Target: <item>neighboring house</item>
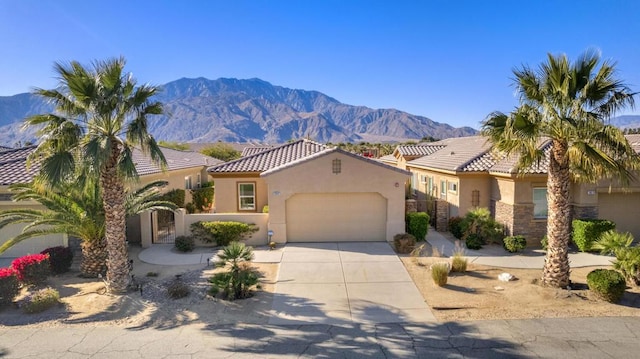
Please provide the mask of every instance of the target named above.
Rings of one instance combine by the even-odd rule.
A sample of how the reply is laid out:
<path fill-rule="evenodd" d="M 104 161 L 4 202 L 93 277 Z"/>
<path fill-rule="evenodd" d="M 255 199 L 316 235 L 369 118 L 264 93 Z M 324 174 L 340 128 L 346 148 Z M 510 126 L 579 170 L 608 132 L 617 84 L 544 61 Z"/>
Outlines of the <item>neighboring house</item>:
<path fill-rule="evenodd" d="M 245 157 L 250 156 L 273 148 L 276 146 L 270 145 L 258 145 L 254 146 L 248 146 L 242 149 L 241 157 Z"/>
<path fill-rule="evenodd" d="M 525 235 L 529 244 L 537 244 L 546 233 L 547 211 L 547 192 L 546 188 L 548 160 L 543 161 L 527 169 L 524 175 L 518 173 L 516 166 L 517 158 L 506 158 L 490 152 L 490 145 L 485 138 L 477 136 L 453 138 L 431 143 L 430 146 L 441 146 L 438 150 L 418 158 L 403 162 L 396 156 L 398 167 L 406 167 L 412 174 L 409 195 L 417 200 L 418 210 L 429 212 L 437 230 L 447 230 L 449 217 L 463 216 L 472 208 L 487 207 L 497 221 L 504 225 L 507 233 Z M 634 182 L 627 190 L 617 185 L 610 185 L 609 181 L 602 181 L 597 184 L 573 184 L 572 189 L 572 207 L 575 218 L 604 218 L 616 222 L 618 230 L 629 231 L 640 239 L 640 224 L 635 215 L 640 207 L 640 183 Z M 640 135 L 627 135 L 635 150 L 640 152 Z M 548 153 L 551 143 L 542 141 L 539 148 Z M 393 152 L 411 154 L 404 148 Z"/>
<path fill-rule="evenodd" d="M 286 144 L 210 168 L 209 173 L 216 185 L 215 199 L 216 213 L 249 213 L 262 211 L 265 206 L 269 206 L 268 228 L 272 233 L 272 240 L 280 243 L 291 242 L 356 241 L 391 241 L 394 235 L 405 231 L 404 213 L 405 199 L 404 184 L 409 176 L 408 172 L 337 148 L 333 148 L 305 139 Z"/>
<path fill-rule="evenodd" d="M 186 189 L 185 202 L 191 201 L 191 195 L 188 189 L 199 188 L 202 183 L 207 181 L 208 175 L 206 171 L 209 166 L 218 164 L 223 162 L 196 152 L 176 150 L 162 147 L 161 149 L 167 161 L 167 167 L 165 172 L 153 164 L 149 158 L 136 149 L 133 153 L 133 157 L 140 179 L 132 187 L 140 187 L 155 180 L 162 180 L 170 182 L 164 190 L 179 189 Z M 39 170 L 38 162 L 34 162 L 31 166 L 27 166 L 27 157 L 35 150 L 36 146 L 30 146 L 21 148 L 5 150 L 0 150 L 0 210 L 20 208 L 44 209 L 38 202 L 15 202 L 11 200 L 12 195 L 9 190 L 9 185 L 16 183 L 30 183 Z M 4 258 L 16 257 L 31 253 L 37 253 L 49 247 L 69 244 L 65 235 L 51 235 L 40 239 L 23 241 L 0 256 Z M 140 235 L 140 229 L 139 218 L 128 219 L 128 238 L 136 242 Z M 22 230 L 23 226 L 8 226 L 0 231 L 0 243 L 14 236 Z"/>

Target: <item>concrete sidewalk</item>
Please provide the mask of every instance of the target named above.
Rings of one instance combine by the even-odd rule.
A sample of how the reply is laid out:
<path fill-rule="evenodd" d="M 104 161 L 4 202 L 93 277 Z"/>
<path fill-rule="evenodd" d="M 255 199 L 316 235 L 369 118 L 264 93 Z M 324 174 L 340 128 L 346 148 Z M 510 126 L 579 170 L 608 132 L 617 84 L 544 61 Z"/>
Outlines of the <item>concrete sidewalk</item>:
<path fill-rule="evenodd" d="M 496 245 L 488 245 L 479 250 L 470 250 L 465 247 L 462 241 L 459 248 L 464 248 L 464 254 L 468 259 L 470 263 L 499 267 L 510 268 L 535 269 L 543 268 L 545 252 L 541 250 L 526 249 L 523 253 L 509 253 L 500 246 Z M 574 268 L 580 267 L 599 266 L 610 266 L 615 257 L 595 254 L 591 253 L 574 252 L 569 254 L 570 266 Z M 438 232 L 430 228 L 426 239 L 429 244 L 440 253 L 448 257 L 452 255 L 456 249 L 456 244 Z"/>
<path fill-rule="evenodd" d="M 185 265 L 208 264 L 213 263 L 218 249 L 213 247 L 198 247 L 191 252 L 183 253 L 175 250 L 173 244 L 155 244 L 150 247 L 143 249 L 139 252 L 138 257 L 142 262 L 158 265 Z M 257 263 L 280 263 L 283 253 L 283 246 L 272 250 L 267 246 L 254 247 L 254 253 L 255 257 L 253 261 Z"/>

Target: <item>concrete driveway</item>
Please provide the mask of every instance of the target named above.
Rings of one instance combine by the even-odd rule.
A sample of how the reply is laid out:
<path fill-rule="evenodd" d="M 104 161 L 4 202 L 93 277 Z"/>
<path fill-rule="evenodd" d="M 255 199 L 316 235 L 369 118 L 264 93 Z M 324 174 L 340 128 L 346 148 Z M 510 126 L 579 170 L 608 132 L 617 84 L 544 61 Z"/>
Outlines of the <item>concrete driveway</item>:
<path fill-rule="evenodd" d="M 273 314 L 269 324 L 330 324 L 337 325 L 351 323 L 398 323 L 411 322 L 422 323 L 436 320 L 400 260 L 387 242 L 348 242 L 346 243 L 325 243 L 287 244 L 283 250 L 273 303 Z"/>

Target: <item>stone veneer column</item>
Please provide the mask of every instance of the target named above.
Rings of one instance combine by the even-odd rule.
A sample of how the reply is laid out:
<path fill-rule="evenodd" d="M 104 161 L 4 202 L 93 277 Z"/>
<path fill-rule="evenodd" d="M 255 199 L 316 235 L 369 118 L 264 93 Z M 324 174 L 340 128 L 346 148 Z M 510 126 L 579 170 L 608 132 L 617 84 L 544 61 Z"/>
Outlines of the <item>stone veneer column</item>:
<path fill-rule="evenodd" d="M 407 199 L 405 202 L 405 214 L 408 213 L 412 213 L 417 212 L 417 201 L 413 199 Z"/>
<path fill-rule="evenodd" d="M 435 204 L 436 202 L 436 207 L 435 216 L 436 214 L 435 223 L 435 227 L 436 231 L 443 232 L 448 230 L 448 223 L 449 205 L 447 201 L 440 199 L 436 199 Z"/>
<path fill-rule="evenodd" d="M 514 235 L 521 235 L 525 237 L 528 245 L 538 245 L 543 237 L 546 233 L 547 223 L 545 219 L 534 219 L 533 213 L 534 209 L 534 204 L 521 204 L 511 205 L 497 201 L 495 216 L 496 221 L 504 225 L 505 229 L 505 234 L 509 236 Z"/>
<path fill-rule="evenodd" d="M 597 219 L 599 214 L 598 207 L 596 206 L 586 206 L 572 205 L 572 215 L 573 219 Z"/>

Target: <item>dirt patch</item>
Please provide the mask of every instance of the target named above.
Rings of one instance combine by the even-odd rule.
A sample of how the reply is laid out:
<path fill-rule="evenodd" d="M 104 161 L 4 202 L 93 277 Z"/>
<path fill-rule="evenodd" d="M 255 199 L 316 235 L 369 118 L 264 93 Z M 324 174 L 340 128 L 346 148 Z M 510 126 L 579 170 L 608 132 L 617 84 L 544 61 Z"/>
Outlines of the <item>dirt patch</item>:
<path fill-rule="evenodd" d="M 628 316 L 640 316 L 640 289 L 636 287 L 628 288 L 622 301 L 616 305 L 593 298 L 586 285 L 586 276 L 591 270 L 602 267 L 576 268 L 571 271 L 572 290 L 565 290 L 542 287 L 538 283 L 542 273 L 542 269 L 513 269 L 499 268 L 470 264 L 465 274 L 451 273 L 445 286 L 441 287 L 436 286 L 431 278 L 430 265 L 435 262 L 448 261 L 448 258 L 428 257 L 413 258 L 405 256 L 402 260 L 410 275 L 438 320 L 447 321 L 494 319 L 511 319 L 569 317 Z M 514 275 L 518 280 L 506 282 L 498 281 L 498 275 L 505 272 Z"/>
<path fill-rule="evenodd" d="M 20 300 L 30 293 L 24 288 L 15 305 L 0 309 L 0 325 L 12 326 L 25 325 L 47 327 L 63 325 L 120 325 L 137 328 L 149 327 L 166 328 L 197 322 L 211 325 L 235 323 L 267 323 L 277 276 L 278 264 L 270 263 L 253 263 L 252 266 L 262 275 L 260 288 L 252 298 L 230 302 L 213 298 L 207 294 L 209 287 L 208 279 L 217 269 L 201 265 L 189 266 L 159 266 L 141 263 L 135 263 L 134 272 L 142 290 L 133 290 L 125 295 L 107 295 L 104 290 L 104 282 L 100 279 L 79 278 L 77 270 L 49 278 L 46 285 L 57 289 L 60 293 L 62 304 L 41 313 L 25 314 L 18 306 Z M 175 300 L 168 297 L 166 290 L 167 286 L 176 279 L 176 273 L 180 276 L 179 280 L 187 284 L 192 290 L 187 297 Z M 151 272 L 156 273 L 157 277 L 146 276 Z"/>

